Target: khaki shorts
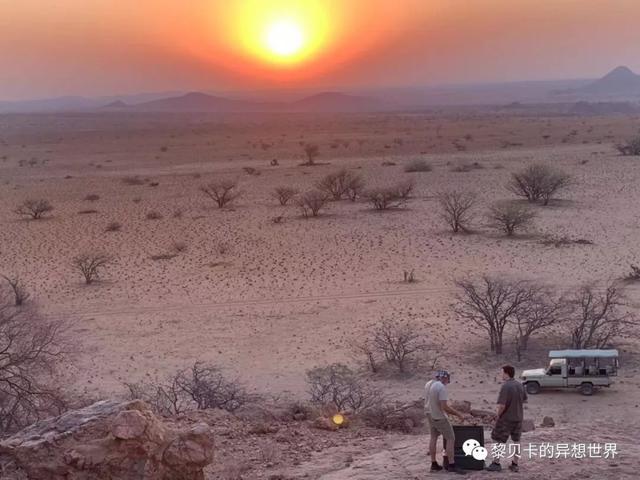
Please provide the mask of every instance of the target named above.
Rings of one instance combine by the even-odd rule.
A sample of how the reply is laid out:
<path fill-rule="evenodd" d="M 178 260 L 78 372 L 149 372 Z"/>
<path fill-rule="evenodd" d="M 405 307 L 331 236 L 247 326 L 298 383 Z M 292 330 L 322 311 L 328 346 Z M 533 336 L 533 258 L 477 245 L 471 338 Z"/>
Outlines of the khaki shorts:
<path fill-rule="evenodd" d="M 495 441 L 501 443 L 506 443 L 509 437 L 509 435 L 514 442 L 519 442 L 521 438 L 522 426 L 522 421 L 511 421 L 502 419 L 498 419 L 491 433 L 491 438 Z"/>
<path fill-rule="evenodd" d="M 430 434 L 432 437 L 436 437 L 442 434 L 443 438 L 449 441 L 453 442 L 455 437 L 453 429 L 451 424 L 447 418 L 437 419 L 433 419 L 430 414 L 426 414 L 426 418 L 427 418 L 430 429 Z"/>

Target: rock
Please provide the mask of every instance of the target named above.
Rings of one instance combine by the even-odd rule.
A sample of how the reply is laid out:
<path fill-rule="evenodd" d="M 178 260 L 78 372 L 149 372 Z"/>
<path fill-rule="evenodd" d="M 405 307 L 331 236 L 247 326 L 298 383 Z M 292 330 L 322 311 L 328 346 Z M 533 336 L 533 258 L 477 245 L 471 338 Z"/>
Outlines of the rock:
<path fill-rule="evenodd" d="M 8 465 L 16 474 L 16 478 L 26 477 L 30 480 L 192 480 L 204 479 L 203 468 L 211 462 L 213 457 L 213 440 L 209 425 L 200 423 L 186 430 L 169 428 L 152 412 L 147 404 L 138 400 L 126 402 L 116 401 L 101 401 L 90 406 L 41 421 L 0 442 L 0 463 Z"/>
<path fill-rule="evenodd" d="M 473 416 L 476 417 L 495 417 L 496 414 L 494 412 L 490 411 L 475 409 L 470 409 L 469 413 Z"/>
<path fill-rule="evenodd" d="M 463 401 L 455 400 L 451 402 L 451 406 L 458 411 L 462 413 L 470 413 L 471 411 L 471 403 L 468 401 Z"/>
<path fill-rule="evenodd" d="M 313 427 L 322 430 L 337 431 L 340 427 L 334 423 L 331 418 L 327 417 L 317 417 L 313 422 Z"/>
<path fill-rule="evenodd" d="M 541 424 L 541 427 L 549 428 L 550 427 L 554 427 L 555 425 L 554 419 L 553 418 L 549 416 L 545 416 Z"/>
<path fill-rule="evenodd" d="M 522 423 L 522 433 L 527 432 L 534 431 L 535 429 L 535 425 L 533 420 L 529 419 L 524 419 Z"/>

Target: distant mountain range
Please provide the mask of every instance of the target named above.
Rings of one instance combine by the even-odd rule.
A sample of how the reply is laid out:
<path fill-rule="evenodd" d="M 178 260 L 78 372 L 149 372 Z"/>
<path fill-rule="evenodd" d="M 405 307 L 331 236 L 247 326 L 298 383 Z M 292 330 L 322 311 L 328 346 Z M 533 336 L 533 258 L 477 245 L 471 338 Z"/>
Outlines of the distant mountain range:
<path fill-rule="evenodd" d="M 369 111 L 383 108 L 383 103 L 377 98 L 351 95 L 337 92 L 324 92 L 291 102 L 265 102 L 233 99 L 196 92 L 192 92 L 187 94 L 145 102 L 133 105 L 128 105 L 123 102 L 116 102 L 103 106 L 102 110 L 122 110 L 148 112 L 219 112 L 228 113 L 251 112 L 340 112 Z"/>
<path fill-rule="evenodd" d="M 68 111 L 111 112 L 196 112 L 219 113 L 276 112 L 359 112 L 401 110 L 421 110 L 432 106 L 461 105 L 504 105 L 510 102 L 523 103 L 626 102 L 640 100 L 640 76 L 621 65 L 596 81 L 574 80 L 429 87 L 393 88 L 375 91 L 374 96 L 357 95 L 340 92 L 324 92 L 294 100 L 276 100 L 269 94 L 255 95 L 256 100 L 213 95 L 202 92 L 166 92 L 92 98 L 73 96 L 23 101 L 0 101 L 0 112 L 45 112 Z M 622 106 L 589 105 L 582 103 L 574 108 L 581 114 L 593 109 L 599 110 L 621 109 Z M 292 98 L 293 92 L 289 92 L 287 98 Z"/>

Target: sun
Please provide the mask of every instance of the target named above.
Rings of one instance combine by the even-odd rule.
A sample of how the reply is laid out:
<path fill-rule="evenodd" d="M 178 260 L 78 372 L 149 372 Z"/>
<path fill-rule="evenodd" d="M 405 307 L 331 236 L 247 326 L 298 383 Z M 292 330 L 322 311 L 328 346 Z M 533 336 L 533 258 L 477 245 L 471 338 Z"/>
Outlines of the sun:
<path fill-rule="evenodd" d="M 268 50 L 275 56 L 285 59 L 294 56 L 300 52 L 304 46 L 305 40 L 304 34 L 300 25 L 294 21 L 289 19 L 282 19 L 274 22 L 268 25 L 265 30 L 265 44 Z"/>

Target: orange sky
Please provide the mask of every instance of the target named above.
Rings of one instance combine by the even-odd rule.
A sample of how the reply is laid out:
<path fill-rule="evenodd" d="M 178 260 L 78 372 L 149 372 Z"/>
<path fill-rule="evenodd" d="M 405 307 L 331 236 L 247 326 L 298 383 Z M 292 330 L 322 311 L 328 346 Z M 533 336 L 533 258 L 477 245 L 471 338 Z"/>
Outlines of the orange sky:
<path fill-rule="evenodd" d="M 308 88 L 414 85 L 536 79 L 595 77 L 622 63 L 640 71 L 640 0 L 207 0 L 174 1 L 164 0 L 0 0 L 0 99 L 64 95 L 102 95 L 148 91 L 196 89 L 218 91 L 291 87 Z M 272 62 L 262 49 L 264 40 L 256 33 L 269 16 L 286 15 L 289 10 L 296 13 L 309 33 L 309 44 L 302 57 L 291 63 Z"/>

